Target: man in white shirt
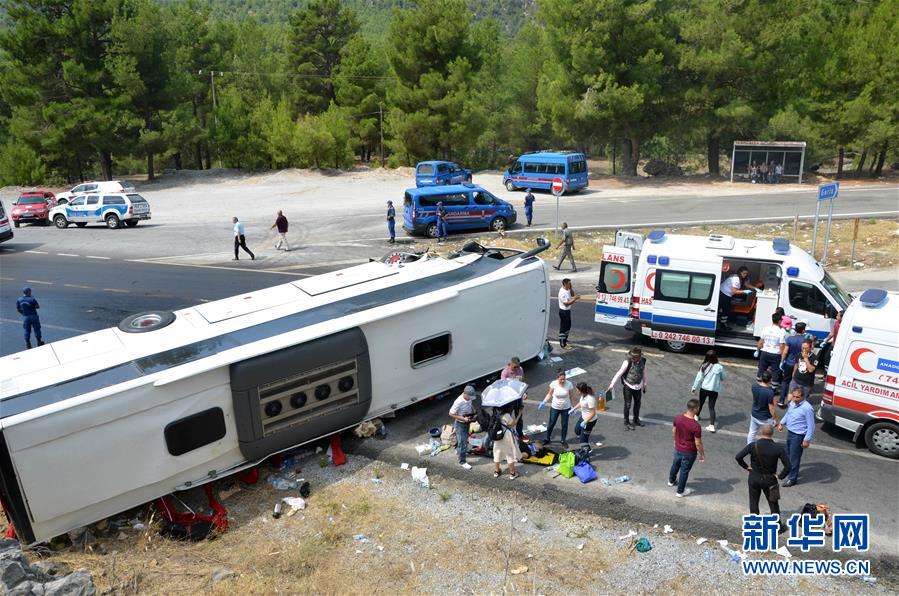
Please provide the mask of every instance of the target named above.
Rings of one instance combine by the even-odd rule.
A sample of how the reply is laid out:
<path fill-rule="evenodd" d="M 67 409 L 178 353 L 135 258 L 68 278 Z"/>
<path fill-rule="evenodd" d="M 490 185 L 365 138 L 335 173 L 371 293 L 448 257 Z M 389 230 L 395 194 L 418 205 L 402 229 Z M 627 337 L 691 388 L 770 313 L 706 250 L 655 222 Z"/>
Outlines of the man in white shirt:
<path fill-rule="evenodd" d="M 568 342 L 568 338 L 571 325 L 571 306 L 582 297 L 573 293 L 570 278 L 564 278 L 558 294 L 558 305 L 560 321 L 559 338 L 560 346 L 564 349 L 568 350 L 572 349 Z"/>
<path fill-rule="evenodd" d="M 251 260 L 255 260 L 255 254 L 246 246 L 245 231 L 244 224 L 239 221 L 237 217 L 232 218 L 234 237 L 234 261 L 239 260 L 238 250 L 241 248 L 251 256 Z"/>
<path fill-rule="evenodd" d="M 731 301 L 734 296 L 745 294 L 750 294 L 756 290 L 752 288 L 743 289 L 743 284 L 749 277 L 749 270 L 744 266 L 738 269 L 737 273 L 727 276 L 722 282 L 719 287 L 719 310 L 718 314 L 719 322 L 724 328 L 728 328 L 729 319 L 732 313 Z"/>
<path fill-rule="evenodd" d="M 787 332 L 780 325 L 782 316 L 775 312 L 772 316 L 772 324 L 762 329 L 757 345 L 759 358 L 757 378 L 761 378 L 763 371 L 770 369 L 772 377 L 772 386 L 776 389 L 781 380 L 782 372 L 780 367 L 781 361 L 786 359 L 788 347 L 786 343 Z"/>
<path fill-rule="evenodd" d="M 471 465 L 467 463 L 466 458 L 468 447 L 468 440 L 470 429 L 470 425 L 475 415 L 474 407 L 472 401 L 476 394 L 475 388 L 471 385 L 467 385 L 464 389 L 462 394 L 455 399 L 449 411 L 449 415 L 454 421 L 457 439 L 457 449 L 459 465 L 467 470 L 471 470 Z"/>

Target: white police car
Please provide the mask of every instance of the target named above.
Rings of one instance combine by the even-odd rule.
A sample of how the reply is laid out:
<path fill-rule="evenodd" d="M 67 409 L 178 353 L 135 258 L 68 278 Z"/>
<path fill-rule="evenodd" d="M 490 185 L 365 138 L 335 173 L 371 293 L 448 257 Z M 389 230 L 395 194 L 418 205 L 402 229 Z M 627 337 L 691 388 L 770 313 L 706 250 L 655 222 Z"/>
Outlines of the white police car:
<path fill-rule="evenodd" d="M 135 193 L 109 193 L 107 194 L 90 194 L 74 198 L 69 203 L 56 207 L 50 211 L 49 218 L 57 228 L 64 229 L 72 222 L 79 227 L 83 227 L 90 223 L 103 223 L 111 229 L 118 229 L 124 224 L 130 227 L 136 227 L 141 220 L 149 220 L 151 216 L 149 203 L 140 195 Z"/>

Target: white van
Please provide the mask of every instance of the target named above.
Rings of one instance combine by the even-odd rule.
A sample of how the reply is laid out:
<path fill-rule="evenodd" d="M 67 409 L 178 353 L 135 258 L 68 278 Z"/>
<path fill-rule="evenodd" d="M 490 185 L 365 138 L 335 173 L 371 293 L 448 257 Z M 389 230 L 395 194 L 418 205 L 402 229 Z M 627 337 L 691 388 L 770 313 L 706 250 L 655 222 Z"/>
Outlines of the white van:
<path fill-rule="evenodd" d="M 853 302 L 844 313 L 834 346 L 826 378 L 819 418 L 825 422 L 854 432 L 854 442 L 863 437 L 867 446 L 872 453 L 899 460 L 899 333 L 896 328 L 899 317 L 899 293 L 876 289 L 869 289 Z"/>
<path fill-rule="evenodd" d="M 93 193 L 131 193 L 135 191 L 134 186 L 131 182 L 117 181 L 100 181 L 96 182 L 87 182 L 77 185 L 68 191 L 57 194 L 56 197 L 58 205 L 64 205 L 70 202 L 77 197 Z"/>
<path fill-rule="evenodd" d="M 776 307 L 783 307 L 788 316 L 809 321 L 806 329 L 820 339 L 826 337 L 831 330 L 836 312 L 847 307 L 851 299 L 809 254 L 784 239 L 769 241 L 740 239 L 714 234 L 707 237 L 669 234 L 657 229 L 644 238 L 637 234 L 618 231 L 615 246 L 604 245 L 595 308 L 595 322 L 620 326 L 658 340 L 670 351 L 685 352 L 691 344 L 727 346 L 755 350 L 760 331 L 769 324 Z M 743 267 L 749 270 L 749 282 L 758 291 L 734 297 L 727 328 L 719 323 L 719 292 L 722 281 Z"/>
<path fill-rule="evenodd" d="M 14 234 L 10 226 L 9 217 L 1 200 L 0 202 L 0 242 L 3 242 L 13 238 Z"/>

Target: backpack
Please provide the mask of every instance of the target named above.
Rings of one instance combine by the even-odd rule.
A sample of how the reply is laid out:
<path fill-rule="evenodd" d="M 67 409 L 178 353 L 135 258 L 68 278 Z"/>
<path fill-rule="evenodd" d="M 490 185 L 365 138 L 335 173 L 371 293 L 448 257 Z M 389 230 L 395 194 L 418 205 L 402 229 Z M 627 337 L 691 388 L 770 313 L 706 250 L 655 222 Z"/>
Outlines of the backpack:
<path fill-rule="evenodd" d="M 575 454 L 572 452 L 566 452 L 559 455 L 558 462 L 558 473 L 566 478 L 571 478 L 574 474 L 574 468 L 576 461 Z"/>
<path fill-rule="evenodd" d="M 585 460 L 578 463 L 574 466 L 574 472 L 581 482 L 585 484 L 596 479 L 597 477 L 596 471 L 588 461 Z"/>
<path fill-rule="evenodd" d="M 505 434 L 506 429 L 502 423 L 500 414 L 494 411 L 490 418 L 489 424 L 487 428 L 488 436 L 495 441 L 502 440 Z"/>
<path fill-rule="evenodd" d="M 634 363 L 628 358 L 627 364 L 628 363 L 626 368 L 621 378 L 621 382 L 623 386 L 629 373 L 632 368 Z M 645 377 L 645 372 L 646 358 L 641 356 L 640 364 L 644 367 L 644 375 Z M 641 381 L 643 380 L 641 377 Z"/>

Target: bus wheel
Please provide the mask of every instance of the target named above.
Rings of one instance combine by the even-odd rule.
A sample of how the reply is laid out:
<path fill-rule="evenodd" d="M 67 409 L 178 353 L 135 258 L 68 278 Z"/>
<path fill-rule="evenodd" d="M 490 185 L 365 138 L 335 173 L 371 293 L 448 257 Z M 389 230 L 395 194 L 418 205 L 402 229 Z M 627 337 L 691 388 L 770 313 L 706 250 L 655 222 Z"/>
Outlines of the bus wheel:
<path fill-rule="evenodd" d="M 438 234 L 437 227 L 436 223 L 432 223 L 427 226 L 426 231 L 426 236 L 430 238 L 437 238 Z"/>
<path fill-rule="evenodd" d="M 128 316 L 117 325 L 119 329 L 127 333 L 147 333 L 164 327 L 172 323 L 175 319 L 174 313 L 167 311 L 147 311 Z"/>
<path fill-rule="evenodd" d="M 683 353 L 687 352 L 689 346 L 688 342 L 666 340 L 662 342 L 666 350 L 675 353 Z"/>
<path fill-rule="evenodd" d="M 866 444 L 871 452 L 881 456 L 893 459 L 899 459 L 899 426 L 889 422 L 877 422 L 869 427 L 865 433 L 865 438 Z"/>
<path fill-rule="evenodd" d="M 505 187 L 509 192 L 513 192 L 517 190 L 516 186 L 512 180 L 507 180 L 505 183 Z"/>

